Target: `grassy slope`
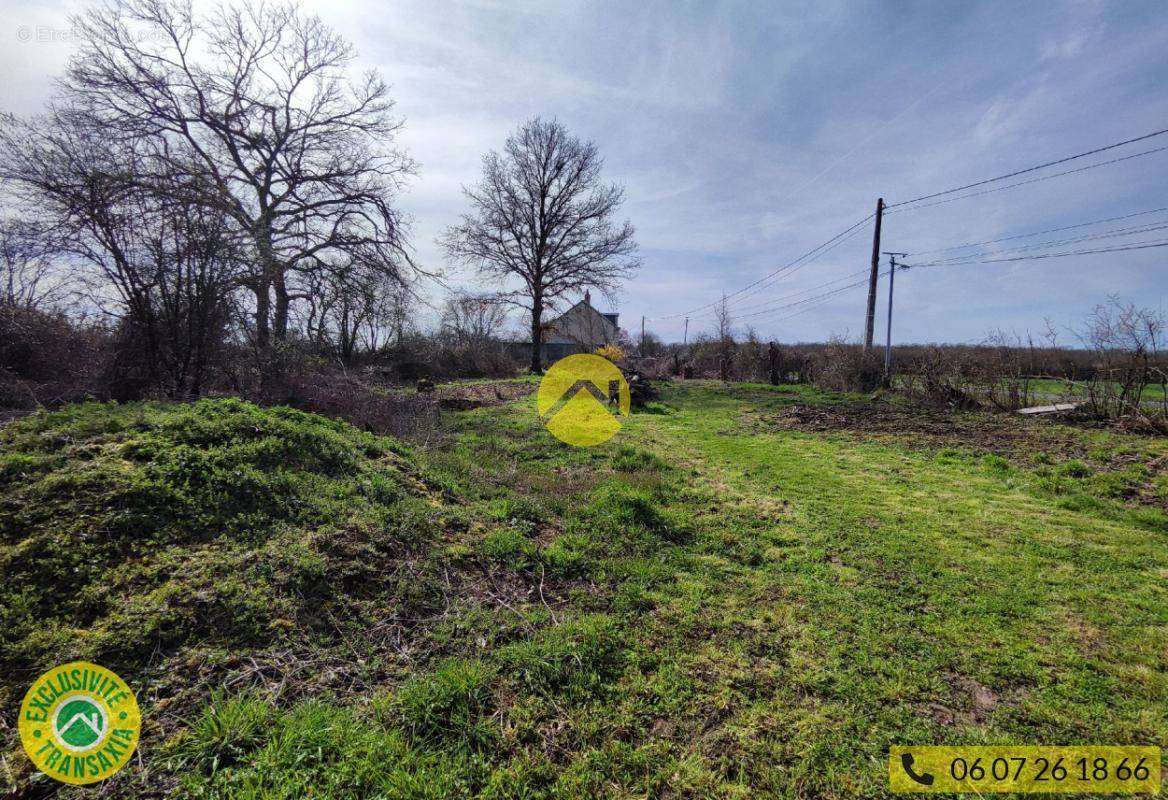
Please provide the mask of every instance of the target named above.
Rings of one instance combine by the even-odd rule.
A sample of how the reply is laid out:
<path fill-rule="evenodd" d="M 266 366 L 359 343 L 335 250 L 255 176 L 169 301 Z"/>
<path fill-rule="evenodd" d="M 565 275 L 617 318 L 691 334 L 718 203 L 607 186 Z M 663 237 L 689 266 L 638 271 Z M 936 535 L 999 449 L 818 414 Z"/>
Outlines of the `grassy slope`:
<path fill-rule="evenodd" d="M 1168 522 L 1160 507 L 1125 505 L 1125 481 L 1155 481 L 1144 473 L 1100 474 L 1088 463 L 1048 464 L 1028 452 L 1011 461 L 954 449 L 931 452 L 844 433 L 758 432 L 758 414 L 786 404 L 830 401 L 811 391 L 692 384 L 668 389 L 656 412 L 636 415 L 613 443 L 588 450 L 563 447 L 539 428 L 527 402 L 454 414 L 449 440 L 423 456 L 328 423 L 296 417 L 353 458 L 316 462 L 293 493 L 314 508 L 291 516 L 271 508 L 227 536 L 212 524 L 192 541 L 176 521 L 168 550 L 151 541 L 124 560 L 140 591 L 106 603 L 79 641 L 68 632 L 84 609 L 66 606 L 49 636 L 4 619 L 5 658 L 37 670 L 71 654 L 90 654 L 119 669 L 145 696 L 147 768 L 114 778 L 123 794 L 164 789 L 196 797 L 383 796 L 387 797 L 694 796 L 883 796 L 886 747 L 891 742 L 1163 743 L 1168 737 Z M 186 614 L 196 633 L 172 635 L 159 656 L 143 656 L 171 626 L 149 626 L 163 605 L 146 589 L 167 552 L 191 566 L 204 603 Z M 112 411 L 91 407 L 75 414 L 128 440 L 179 410 Z M 1168 454 L 1164 443 L 1095 432 L 1082 434 L 1093 451 L 1145 463 Z M 36 461 L 41 440 L 62 441 L 68 419 L 41 418 L 3 433 Z M 81 454 L 113 447 L 85 429 L 69 434 L 60 472 L 84 471 Z M 240 597 L 250 598 L 247 633 L 201 625 L 205 606 L 236 615 Z M 221 551 L 259 569 L 273 561 L 270 580 L 233 587 Z M 208 656 L 186 691 L 159 674 Z M 6 486 L 8 520 L 40 480 Z M 13 525 L 3 539 L 6 575 L 23 547 Z M 380 499 L 359 487 L 376 475 L 393 487 Z M 5 682 L 5 709 L 17 703 L 24 675 Z M 138 609 L 146 624 L 114 625 L 126 605 Z M 208 701 L 208 684 L 231 684 Z M 171 597 L 190 589 L 185 572 Z M 64 506 L 57 518 L 83 519 Z"/>

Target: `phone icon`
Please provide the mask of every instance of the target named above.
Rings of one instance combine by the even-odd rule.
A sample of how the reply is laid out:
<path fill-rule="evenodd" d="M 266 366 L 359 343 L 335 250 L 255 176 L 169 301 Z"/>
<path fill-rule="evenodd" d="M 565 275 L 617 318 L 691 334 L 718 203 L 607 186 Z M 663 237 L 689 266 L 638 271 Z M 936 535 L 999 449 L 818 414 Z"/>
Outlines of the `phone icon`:
<path fill-rule="evenodd" d="M 901 757 L 902 766 L 906 774 L 916 783 L 927 786 L 931 786 L 934 781 L 934 775 L 928 773 L 918 774 L 913 770 L 914 756 L 910 753 L 904 753 Z"/>

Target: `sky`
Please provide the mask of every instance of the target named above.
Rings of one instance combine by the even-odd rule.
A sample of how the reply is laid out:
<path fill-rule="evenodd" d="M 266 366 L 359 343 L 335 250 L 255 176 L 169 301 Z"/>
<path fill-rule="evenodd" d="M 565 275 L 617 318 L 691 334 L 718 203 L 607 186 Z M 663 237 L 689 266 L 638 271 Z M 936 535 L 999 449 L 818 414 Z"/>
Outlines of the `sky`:
<path fill-rule="evenodd" d="M 472 270 L 448 264 L 435 239 L 469 209 L 460 188 L 477 180 L 484 152 L 501 148 L 508 134 L 531 116 L 555 117 L 577 136 L 594 141 L 605 160 L 604 179 L 625 186 L 624 215 L 635 225 L 642 266 L 613 299 L 592 298 L 602 311 L 619 311 L 622 326 L 637 335 L 641 323 L 669 342 L 689 337 L 713 330 L 711 305 L 727 292 L 735 330 L 782 342 L 863 336 L 866 286 L 822 296 L 862 278 L 872 254 L 871 221 L 812 262 L 736 294 L 871 214 L 879 197 L 892 204 L 1168 128 L 1168 5 L 1160 0 L 1019 3 L 946 0 L 878 2 L 521 2 L 417 0 L 306 0 L 305 5 L 358 48 L 357 69 L 377 69 L 388 80 L 405 126 L 399 138 L 420 167 L 398 204 L 410 216 L 413 248 L 420 265 L 448 272 L 447 285 L 472 291 L 488 290 Z M 896 274 L 893 337 L 896 342 L 977 342 L 993 330 L 1038 333 L 1048 317 L 1068 345 L 1090 310 L 1110 296 L 1168 312 L 1168 247 L 1060 258 L 911 269 Z M 907 252 L 904 263 L 930 263 L 928 251 L 1168 207 L 1168 149 L 1096 169 L 925 208 L 906 206 L 885 215 L 881 251 Z M 75 47 L 67 17 L 86 3 L 0 0 L 0 110 L 30 115 L 39 109 Z M 975 253 L 1168 220 L 1165 212 L 973 249 Z M 1018 178 L 1022 180 L 1168 145 L 1164 136 Z M 1040 252 L 1168 240 L 1168 231 L 1086 241 Z M 887 278 L 879 286 L 877 339 L 884 337 Z M 438 300 L 445 290 L 429 284 L 424 293 Z"/>

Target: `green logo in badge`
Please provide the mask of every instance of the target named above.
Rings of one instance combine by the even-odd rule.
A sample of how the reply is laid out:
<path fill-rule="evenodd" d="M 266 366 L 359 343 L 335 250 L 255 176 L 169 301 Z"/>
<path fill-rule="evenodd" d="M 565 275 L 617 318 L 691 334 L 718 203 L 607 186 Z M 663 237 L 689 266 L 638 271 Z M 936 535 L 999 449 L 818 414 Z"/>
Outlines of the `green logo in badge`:
<path fill-rule="evenodd" d="M 58 706 L 54 714 L 53 725 L 55 734 L 67 748 L 80 752 L 90 749 L 102 741 L 107 724 L 104 710 L 92 699 L 84 695 L 77 695 Z"/>

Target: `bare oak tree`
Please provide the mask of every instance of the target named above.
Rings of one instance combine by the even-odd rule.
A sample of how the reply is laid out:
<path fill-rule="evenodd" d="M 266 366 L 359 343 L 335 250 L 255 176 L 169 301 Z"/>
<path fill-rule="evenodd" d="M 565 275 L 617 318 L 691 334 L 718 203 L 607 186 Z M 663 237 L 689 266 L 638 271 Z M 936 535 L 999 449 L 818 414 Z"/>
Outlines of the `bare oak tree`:
<path fill-rule="evenodd" d="M 80 45 L 62 84 L 67 99 L 102 121 L 110 136 L 140 141 L 139 151 L 155 163 L 147 173 L 163 181 L 162 190 L 180 176 L 198 179 L 180 182 L 200 192 L 186 199 L 222 211 L 248 240 L 251 265 L 245 284 L 253 296 L 255 341 L 264 354 L 287 335 L 291 302 L 306 296 L 307 276 L 338 260 L 363 263 L 402 283 L 414 276 L 406 246 L 404 222 L 392 204 L 404 177 L 413 171 L 412 161 L 393 144 L 401 123 L 394 117 L 386 83 L 373 71 L 352 82 L 347 73 L 355 54 L 351 46 L 314 16 L 305 15 L 293 4 L 261 3 L 224 6 L 198 17 L 187 0 L 114 0 L 73 20 Z"/>
<path fill-rule="evenodd" d="M 632 224 L 613 220 L 623 200 L 623 188 L 601 183 L 602 160 L 595 145 L 572 136 L 560 122 L 535 119 L 526 123 L 507 139 L 502 155 L 492 150 L 483 158 L 483 175 L 476 187 L 463 189 L 474 210 L 444 234 L 442 242 L 451 258 L 476 267 L 485 276 L 501 280 L 518 279 L 518 289 L 500 294 L 500 299 L 526 309 L 531 316 L 531 370 L 542 372 L 543 313 L 561 298 L 591 285 L 610 293 L 620 281 L 632 275 L 638 265 Z"/>

